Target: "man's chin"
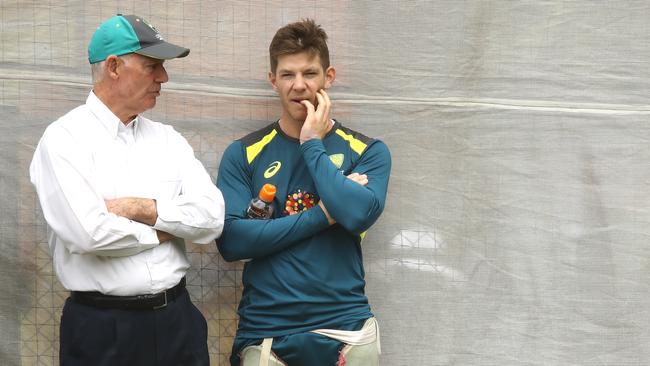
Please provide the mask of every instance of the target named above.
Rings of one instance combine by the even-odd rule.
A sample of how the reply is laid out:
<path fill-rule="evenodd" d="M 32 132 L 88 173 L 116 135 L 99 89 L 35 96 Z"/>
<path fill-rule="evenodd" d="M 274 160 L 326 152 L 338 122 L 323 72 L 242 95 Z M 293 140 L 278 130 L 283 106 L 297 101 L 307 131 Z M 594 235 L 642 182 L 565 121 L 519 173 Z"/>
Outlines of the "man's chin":
<path fill-rule="evenodd" d="M 307 116 L 307 113 L 305 112 L 303 113 L 292 113 L 291 116 L 293 120 L 298 121 L 302 124 L 305 120 Z"/>
<path fill-rule="evenodd" d="M 144 103 L 143 104 L 143 108 L 144 106 L 145 110 L 149 110 L 155 107 L 157 100 L 154 98 L 150 100 Z"/>
<path fill-rule="evenodd" d="M 305 106 L 299 105 L 290 105 L 286 111 L 293 120 L 296 120 L 302 122 L 306 119 L 307 115 L 307 111 Z"/>

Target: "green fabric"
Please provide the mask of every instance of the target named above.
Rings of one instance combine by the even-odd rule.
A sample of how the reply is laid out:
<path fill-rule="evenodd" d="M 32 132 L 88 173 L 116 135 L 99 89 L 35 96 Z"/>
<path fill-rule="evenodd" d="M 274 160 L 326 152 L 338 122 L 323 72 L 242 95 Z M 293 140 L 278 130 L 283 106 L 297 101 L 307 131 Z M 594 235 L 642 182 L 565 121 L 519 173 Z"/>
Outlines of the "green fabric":
<path fill-rule="evenodd" d="M 92 64 L 103 61 L 110 55 L 115 55 L 119 56 L 131 53 L 140 49 L 141 45 L 135 31 L 129 22 L 122 16 L 118 15 L 113 17 L 101 24 L 94 34 L 88 48 L 88 55 L 90 64 Z"/>
<path fill-rule="evenodd" d="M 263 338 L 274 337 L 273 351 L 290 365 L 333 365 L 342 346 L 339 342 L 307 332 L 314 329 L 358 330 L 372 314 L 366 296 L 361 244 L 362 233 L 372 225 L 383 211 L 390 173 L 391 160 L 388 148 L 383 142 L 369 138 L 336 122 L 331 130 L 322 140 L 316 139 L 302 143 L 284 134 L 276 122 L 233 142 L 223 153 L 216 182 L 226 202 L 226 215 L 223 233 L 217 242 L 221 254 L 226 261 L 247 259 L 242 276 L 243 291 L 238 309 L 239 321 L 231 361 L 232 365 L 239 366 L 239 352 L 247 346 L 257 344 Z M 251 199 L 267 183 L 275 184 L 277 191 L 273 218 L 269 220 L 248 219 L 245 213 Z M 362 186 L 345 177 L 353 172 L 368 175 L 368 185 Z M 337 224 L 329 225 L 318 200 L 322 200 Z M 311 361 L 309 347 L 316 350 L 317 360 Z"/>

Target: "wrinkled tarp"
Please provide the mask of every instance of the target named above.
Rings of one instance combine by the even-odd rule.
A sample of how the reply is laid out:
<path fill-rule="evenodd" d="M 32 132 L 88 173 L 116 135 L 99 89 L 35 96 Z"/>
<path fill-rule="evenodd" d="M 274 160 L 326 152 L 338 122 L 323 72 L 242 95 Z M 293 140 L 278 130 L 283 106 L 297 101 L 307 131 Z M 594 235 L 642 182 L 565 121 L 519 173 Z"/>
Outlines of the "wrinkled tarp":
<path fill-rule="evenodd" d="M 339 73 L 331 92 L 334 116 L 348 126 L 384 140 L 392 151 L 393 167 L 386 210 L 363 243 L 368 295 L 381 327 L 382 365 L 650 365 L 650 324 L 649 171 L 648 125 L 650 4 L 645 1 L 600 2 L 584 1 L 247 1 L 56 1 L 42 2 L 3 0 L 0 4 L 0 312 L 0 365 L 58 365 L 58 327 L 61 307 L 67 295 L 54 276 L 46 242 L 44 222 L 27 171 L 36 144 L 47 124 L 84 101 L 91 86 L 85 48 L 97 24 L 115 13 L 135 13 L 149 20 L 171 41 L 192 48 L 189 57 L 166 63 L 171 78 L 150 117 L 174 125 L 190 142 L 210 173 L 215 175 L 223 149 L 231 141 L 279 117 L 279 105 L 267 81 L 269 41 L 278 27 L 304 17 L 313 17 L 329 32 L 332 63 Z M 213 246 L 189 246 L 192 269 L 188 277 L 191 295 L 208 320 L 212 364 L 225 366 L 236 327 L 236 312 L 242 265 L 224 263 Z"/>

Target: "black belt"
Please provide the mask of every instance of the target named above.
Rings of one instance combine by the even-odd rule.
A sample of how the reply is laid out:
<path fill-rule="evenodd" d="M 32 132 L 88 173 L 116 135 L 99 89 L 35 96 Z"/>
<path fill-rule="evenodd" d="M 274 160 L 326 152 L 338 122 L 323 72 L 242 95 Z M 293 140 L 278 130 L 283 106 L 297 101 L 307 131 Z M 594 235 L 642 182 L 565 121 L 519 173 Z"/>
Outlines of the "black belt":
<path fill-rule="evenodd" d="M 153 294 L 126 296 L 122 296 L 106 295 L 99 292 L 88 292 L 72 291 L 70 296 L 71 300 L 77 303 L 100 308 L 139 310 L 153 310 L 166 307 L 168 303 L 176 299 L 182 292 L 185 288 L 186 284 L 186 280 L 184 276 L 177 285 L 161 293 Z"/>

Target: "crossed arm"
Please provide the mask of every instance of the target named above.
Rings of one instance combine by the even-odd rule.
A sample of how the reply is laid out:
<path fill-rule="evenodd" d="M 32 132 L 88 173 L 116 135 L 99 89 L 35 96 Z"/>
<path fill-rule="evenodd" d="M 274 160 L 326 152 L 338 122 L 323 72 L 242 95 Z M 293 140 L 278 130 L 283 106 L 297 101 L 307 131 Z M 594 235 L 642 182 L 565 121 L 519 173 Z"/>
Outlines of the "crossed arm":
<path fill-rule="evenodd" d="M 244 213 L 253 191 L 249 168 L 245 161 L 243 148 L 240 142 L 233 143 L 225 151 L 220 165 L 217 185 L 226 198 L 226 217 L 223 235 L 217 243 L 222 256 L 228 261 L 259 258 L 279 252 L 318 233 L 322 230 L 338 222 L 352 233 L 360 233 L 372 225 L 383 209 L 390 168 L 390 156 L 384 143 L 376 143 L 369 147 L 367 156 L 358 165 L 359 170 L 345 177 L 330 161 L 323 146 L 321 139 L 327 133 L 329 120 L 325 114 L 319 112 L 317 132 L 309 132 L 313 123 L 306 121 L 301 132 L 302 150 L 321 199 L 318 205 L 308 210 L 292 215 L 269 220 L 252 220 L 245 217 Z M 326 95 L 323 91 L 319 98 L 319 106 L 327 106 Z M 312 107 L 308 114 L 312 117 L 315 112 Z"/>
<path fill-rule="evenodd" d="M 175 156 L 182 160 L 182 172 L 179 176 L 179 194 L 155 200 L 146 198 L 127 197 L 105 200 L 99 189 L 93 160 L 86 150 L 80 150 L 79 143 L 66 131 L 55 126 L 46 131 L 35 152 L 30 169 L 31 180 L 37 191 L 45 219 L 56 236 L 57 242 L 76 254 L 91 254 L 99 256 L 129 256 L 155 247 L 165 241 L 181 238 L 200 244 L 210 243 L 220 234 L 223 226 L 224 205 L 222 196 L 184 138 L 174 131 L 167 138 L 176 140 Z"/>
<path fill-rule="evenodd" d="M 122 198 L 111 199 L 105 200 L 107 211 L 118 216 L 124 217 L 153 227 L 158 217 L 156 201 L 153 199 L 134 197 L 126 197 Z M 174 239 L 175 236 L 164 231 L 156 230 L 157 237 L 159 242 L 163 242 Z"/>
<path fill-rule="evenodd" d="M 224 153 L 219 169 L 217 185 L 224 195 L 226 204 L 226 215 L 223 234 L 217 241 L 218 248 L 225 260 L 230 261 L 253 259 L 261 258 L 281 251 L 316 234 L 322 230 L 334 224 L 335 220 L 329 214 L 323 202 L 308 210 L 296 214 L 268 220 L 258 220 L 245 218 L 244 213 L 250 199 L 252 190 L 250 179 L 247 174 L 245 165 L 243 161 L 241 145 L 237 142 L 229 146 Z M 367 178 L 363 175 L 354 174 L 349 176 L 351 180 L 363 185 Z"/>
<path fill-rule="evenodd" d="M 387 188 L 391 165 L 391 158 L 387 147 L 383 142 L 377 141 L 368 146 L 355 167 L 355 171 L 347 177 L 341 174 L 331 162 L 321 141 L 330 130 L 332 125 L 329 116 L 331 102 L 325 90 L 320 90 L 317 94 L 318 105 L 316 109 L 308 100 L 303 100 L 302 104 L 307 108 L 307 116 L 300 133 L 301 150 L 310 173 L 313 178 L 321 199 L 321 207 L 327 207 L 326 211 L 329 222 L 338 222 L 350 232 L 359 234 L 368 229 L 376 220 L 383 210 L 387 192 Z"/>

